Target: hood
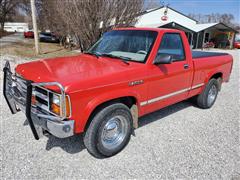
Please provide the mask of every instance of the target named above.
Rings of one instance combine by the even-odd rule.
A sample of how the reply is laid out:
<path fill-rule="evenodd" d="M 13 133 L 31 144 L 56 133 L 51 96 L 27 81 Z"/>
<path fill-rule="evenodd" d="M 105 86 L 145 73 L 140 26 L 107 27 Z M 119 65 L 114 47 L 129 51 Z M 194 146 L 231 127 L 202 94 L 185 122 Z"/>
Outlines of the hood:
<path fill-rule="evenodd" d="M 21 64 L 16 67 L 15 71 L 24 78 L 36 82 L 58 82 L 62 84 L 65 88 L 65 90 L 70 88 L 72 86 L 76 85 L 76 83 L 81 83 L 81 87 L 89 88 L 86 86 L 93 85 L 101 85 L 101 83 L 111 83 L 117 79 L 121 80 L 121 77 L 126 80 L 127 77 L 122 77 L 127 73 L 120 73 L 127 70 L 132 71 L 132 69 L 143 65 L 140 63 L 130 62 L 127 64 L 118 59 L 114 59 L 106 57 L 100 57 L 98 58 L 90 55 L 82 54 L 83 55 L 69 57 L 65 57 L 49 59 L 40 60 L 27 63 Z M 104 78 L 104 82 L 100 81 Z M 117 78 L 113 78 L 114 75 Z"/>

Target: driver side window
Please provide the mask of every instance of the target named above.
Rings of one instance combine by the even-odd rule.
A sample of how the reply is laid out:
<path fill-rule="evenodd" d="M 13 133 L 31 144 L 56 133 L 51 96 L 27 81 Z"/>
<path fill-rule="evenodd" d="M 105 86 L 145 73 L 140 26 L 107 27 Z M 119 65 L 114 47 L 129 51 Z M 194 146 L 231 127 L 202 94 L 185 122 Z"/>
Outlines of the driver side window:
<path fill-rule="evenodd" d="M 183 61 L 185 60 L 185 56 L 184 49 L 181 36 L 177 33 L 167 33 L 163 35 L 161 43 L 158 51 L 158 55 L 171 55 L 174 63 L 175 60 L 176 61 Z"/>

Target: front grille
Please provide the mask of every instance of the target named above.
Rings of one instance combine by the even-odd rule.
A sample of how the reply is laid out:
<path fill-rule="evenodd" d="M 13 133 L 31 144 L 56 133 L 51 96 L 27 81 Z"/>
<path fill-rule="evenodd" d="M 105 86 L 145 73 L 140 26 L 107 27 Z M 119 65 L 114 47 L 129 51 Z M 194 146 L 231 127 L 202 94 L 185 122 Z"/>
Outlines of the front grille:
<path fill-rule="evenodd" d="M 18 75 L 12 75 L 12 73 L 9 73 L 7 77 L 7 92 L 10 96 L 14 98 L 16 104 L 18 109 L 23 110 L 21 111 L 26 112 L 27 89 L 27 80 L 24 79 Z M 51 113 L 50 102 L 54 92 L 50 91 L 51 90 L 46 89 L 40 85 L 36 85 L 42 83 L 32 83 L 32 96 L 35 97 L 36 102 L 32 104 L 32 112 L 36 113 L 40 112 L 39 113 L 43 114 L 57 117 L 58 115 L 52 112 Z"/>
<path fill-rule="evenodd" d="M 27 86 L 27 81 L 24 79 L 18 76 L 14 76 L 16 77 L 12 79 L 11 87 L 12 85 L 12 94 L 17 104 L 21 110 L 25 111 L 26 107 Z M 35 86 L 34 86 L 32 90 L 33 90 L 32 95 L 35 96 L 36 100 L 36 104 L 32 105 L 35 107 L 39 110 L 43 110 L 46 114 L 52 113 L 48 110 L 50 110 L 49 105 L 49 91 L 41 87 Z"/>
<path fill-rule="evenodd" d="M 35 92 L 36 91 L 42 94 L 47 96 L 48 95 L 48 91 L 42 88 L 36 86 L 35 88 Z"/>
<path fill-rule="evenodd" d="M 37 107 L 48 112 L 50 112 L 49 101 L 49 91 L 41 87 L 37 86 L 36 85 L 33 89 L 33 94 L 36 98 L 37 103 L 36 104 Z"/>
<path fill-rule="evenodd" d="M 48 106 L 48 101 L 45 100 L 37 96 L 36 97 L 36 101 L 40 103 L 41 104 L 46 105 L 44 106 Z"/>

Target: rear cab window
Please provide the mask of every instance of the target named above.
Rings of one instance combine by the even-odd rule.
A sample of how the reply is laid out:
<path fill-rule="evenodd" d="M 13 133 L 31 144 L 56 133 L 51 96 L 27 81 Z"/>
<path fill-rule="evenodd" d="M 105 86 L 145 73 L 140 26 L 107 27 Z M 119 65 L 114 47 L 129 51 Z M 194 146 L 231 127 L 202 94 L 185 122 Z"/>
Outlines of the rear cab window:
<path fill-rule="evenodd" d="M 158 55 L 163 54 L 167 55 L 171 55 L 173 59 L 173 62 L 179 61 L 183 61 L 187 58 L 185 58 L 185 53 L 183 44 L 181 36 L 179 33 L 165 33 L 162 38 L 159 49 L 158 50 Z"/>

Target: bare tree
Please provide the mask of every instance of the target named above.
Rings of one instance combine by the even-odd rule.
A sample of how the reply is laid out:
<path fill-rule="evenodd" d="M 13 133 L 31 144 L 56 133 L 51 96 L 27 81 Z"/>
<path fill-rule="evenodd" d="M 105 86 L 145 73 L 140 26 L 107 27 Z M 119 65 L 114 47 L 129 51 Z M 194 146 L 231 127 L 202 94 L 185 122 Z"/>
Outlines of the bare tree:
<path fill-rule="evenodd" d="M 3 31 L 4 29 L 4 25 L 7 20 L 11 18 L 15 13 L 17 8 L 21 2 L 21 0 L 0 0 L 0 23 L 1 27 L 0 31 L 4 32 Z"/>
<path fill-rule="evenodd" d="M 79 45 L 84 49 L 86 49 L 92 44 L 105 32 L 114 27 L 133 26 L 137 20 L 137 15 L 143 10 L 144 6 L 144 0 L 81 0 L 66 0 L 62 1 L 56 0 L 39 0 L 35 3 L 37 3 L 38 19 L 38 23 L 42 29 L 49 29 L 63 36 L 67 34 L 71 34 L 75 36 L 78 40 Z"/>
<path fill-rule="evenodd" d="M 226 14 L 222 14 L 220 20 L 220 22 L 222 22 L 226 24 L 231 25 L 233 20 L 234 20 L 234 16 L 232 14 L 228 14 L 224 13 Z"/>

